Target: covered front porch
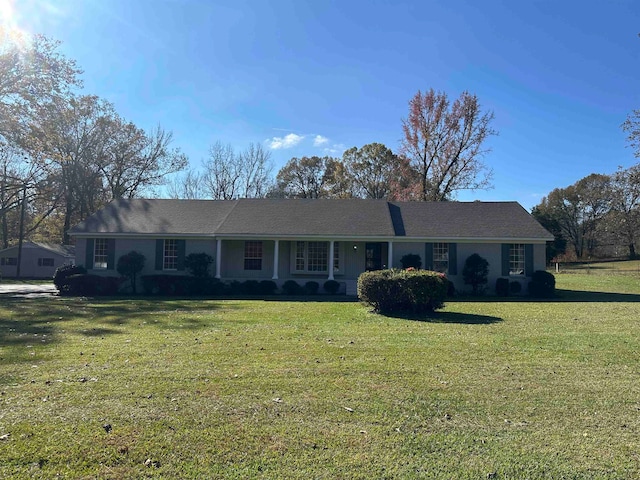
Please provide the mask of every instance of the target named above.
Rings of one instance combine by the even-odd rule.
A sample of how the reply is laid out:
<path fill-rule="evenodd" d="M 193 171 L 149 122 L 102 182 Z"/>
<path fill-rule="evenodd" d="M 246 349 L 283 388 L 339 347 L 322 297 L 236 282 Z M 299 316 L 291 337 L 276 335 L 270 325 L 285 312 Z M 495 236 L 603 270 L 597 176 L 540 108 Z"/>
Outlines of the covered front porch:
<path fill-rule="evenodd" d="M 216 238 L 215 243 L 215 277 L 221 280 L 271 279 L 280 285 L 286 280 L 307 281 L 318 281 L 335 280 L 345 284 L 346 293 L 355 295 L 355 287 L 358 276 L 364 271 L 382 269 L 393 265 L 394 244 L 390 241 L 350 239 L 278 239 Z"/>

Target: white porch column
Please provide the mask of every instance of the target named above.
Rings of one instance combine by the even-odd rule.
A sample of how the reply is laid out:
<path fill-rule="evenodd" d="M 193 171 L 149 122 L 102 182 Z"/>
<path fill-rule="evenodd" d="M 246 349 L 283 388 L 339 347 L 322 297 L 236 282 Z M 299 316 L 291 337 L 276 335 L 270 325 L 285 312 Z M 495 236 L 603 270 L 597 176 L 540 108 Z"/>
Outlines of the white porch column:
<path fill-rule="evenodd" d="M 217 238 L 219 239 L 216 239 L 216 269 L 215 278 L 220 279 L 221 277 L 221 239 Z"/>
<path fill-rule="evenodd" d="M 273 280 L 277 280 L 278 279 L 279 257 L 279 240 L 275 240 L 274 243 L 274 247 L 273 268 L 273 274 L 272 278 Z"/>
<path fill-rule="evenodd" d="M 329 259 L 328 272 L 329 270 L 328 280 L 334 280 L 334 241 L 332 240 L 330 241 L 329 250 Z"/>
<path fill-rule="evenodd" d="M 393 243 L 394 242 L 390 241 L 388 243 L 388 259 L 387 268 L 391 269 L 392 268 L 393 256 Z"/>

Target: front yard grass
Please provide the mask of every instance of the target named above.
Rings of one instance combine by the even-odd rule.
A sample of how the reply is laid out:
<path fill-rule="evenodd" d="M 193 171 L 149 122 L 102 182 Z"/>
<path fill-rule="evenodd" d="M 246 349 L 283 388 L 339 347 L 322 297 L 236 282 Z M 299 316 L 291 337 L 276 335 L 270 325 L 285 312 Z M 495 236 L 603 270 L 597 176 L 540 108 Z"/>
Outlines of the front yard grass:
<path fill-rule="evenodd" d="M 640 279 L 627 275 L 613 278 L 575 274 L 557 276 L 561 297 L 553 301 L 454 300 L 432 318 L 418 320 L 375 315 L 356 302 L 121 299 L 3 299 L 0 308 L 0 478 L 340 478 L 545 479 L 640 478 Z"/>

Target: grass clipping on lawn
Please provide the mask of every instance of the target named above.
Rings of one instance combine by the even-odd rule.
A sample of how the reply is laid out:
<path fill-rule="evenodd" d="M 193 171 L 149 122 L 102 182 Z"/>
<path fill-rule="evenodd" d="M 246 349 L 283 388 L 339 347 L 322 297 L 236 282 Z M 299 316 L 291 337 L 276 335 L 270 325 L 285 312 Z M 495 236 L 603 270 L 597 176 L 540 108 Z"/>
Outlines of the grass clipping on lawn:
<path fill-rule="evenodd" d="M 640 279 L 627 276 L 615 280 L 612 292 L 605 276 L 559 275 L 560 298 L 549 302 L 510 299 L 449 301 L 444 310 L 422 321 L 374 315 L 359 303 L 132 299 L 4 299 L 0 307 L 0 478 L 287 478 L 640 478 L 640 390 L 639 357 Z"/>

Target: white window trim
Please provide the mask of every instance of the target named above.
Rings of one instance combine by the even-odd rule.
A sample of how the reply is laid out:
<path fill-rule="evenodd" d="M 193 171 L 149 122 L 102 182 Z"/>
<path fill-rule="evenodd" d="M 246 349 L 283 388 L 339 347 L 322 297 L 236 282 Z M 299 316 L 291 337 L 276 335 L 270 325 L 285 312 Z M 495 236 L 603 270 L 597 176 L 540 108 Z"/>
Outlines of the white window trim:
<path fill-rule="evenodd" d="M 258 240 L 245 240 L 243 247 L 243 267 L 244 271 L 262 271 L 264 262 L 264 245 L 262 241 Z M 260 244 L 259 250 L 260 248 L 260 256 L 247 256 L 247 245 L 250 243 Z M 260 260 L 260 268 L 256 269 L 251 268 L 250 270 L 246 268 L 246 260 Z"/>
<path fill-rule="evenodd" d="M 291 241 L 290 264 L 290 273 L 295 274 L 314 275 L 325 276 L 329 274 L 330 248 L 330 241 L 302 240 L 297 241 Z M 327 247 L 327 263 L 324 270 L 316 270 L 312 271 L 308 270 L 308 246 L 310 242 L 318 242 L 325 243 Z M 334 261 L 338 260 L 338 268 L 334 266 L 333 275 L 340 275 L 344 274 L 344 259 L 345 257 L 344 246 L 346 242 L 336 241 L 334 244 Z M 305 247 L 304 254 L 304 269 L 301 270 L 297 269 L 297 262 L 298 244 L 299 242 L 304 243 Z"/>
<path fill-rule="evenodd" d="M 163 244 L 163 264 L 162 262 L 163 271 L 177 271 L 178 261 L 178 239 L 164 239 Z M 175 257 L 171 256 L 171 257 L 167 256 L 167 242 L 173 242 L 175 246 Z M 167 258 L 175 259 L 175 267 L 171 268 L 167 267 Z"/>
<path fill-rule="evenodd" d="M 97 238 L 94 240 L 93 263 L 93 269 L 98 270 L 106 270 L 108 267 L 108 260 L 109 256 L 108 247 L 108 240 L 105 238 Z M 99 245 L 104 245 L 103 253 L 98 254 L 98 249 Z M 98 261 L 98 256 L 104 257 L 104 261 Z"/>
<path fill-rule="evenodd" d="M 432 265 L 433 270 L 443 273 L 448 274 L 449 268 L 449 244 L 445 242 L 437 242 L 432 244 L 432 259 L 433 267 Z M 436 258 L 436 248 L 443 245 L 446 247 L 445 259 L 444 260 Z M 436 261 L 443 265 L 446 261 L 446 266 L 443 271 L 436 268 Z"/>
<path fill-rule="evenodd" d="M 509 277 L 526 277 L 526 251 L 525 244 L 510 244 L 509 249 Z M 518 263 L 522 263 L 522 268 L 520 272 L 516 272 L 512 271 L 512 253 L 515 248 L 518 248 L 518 250 L 521 250 L 521 259 Z"/>

